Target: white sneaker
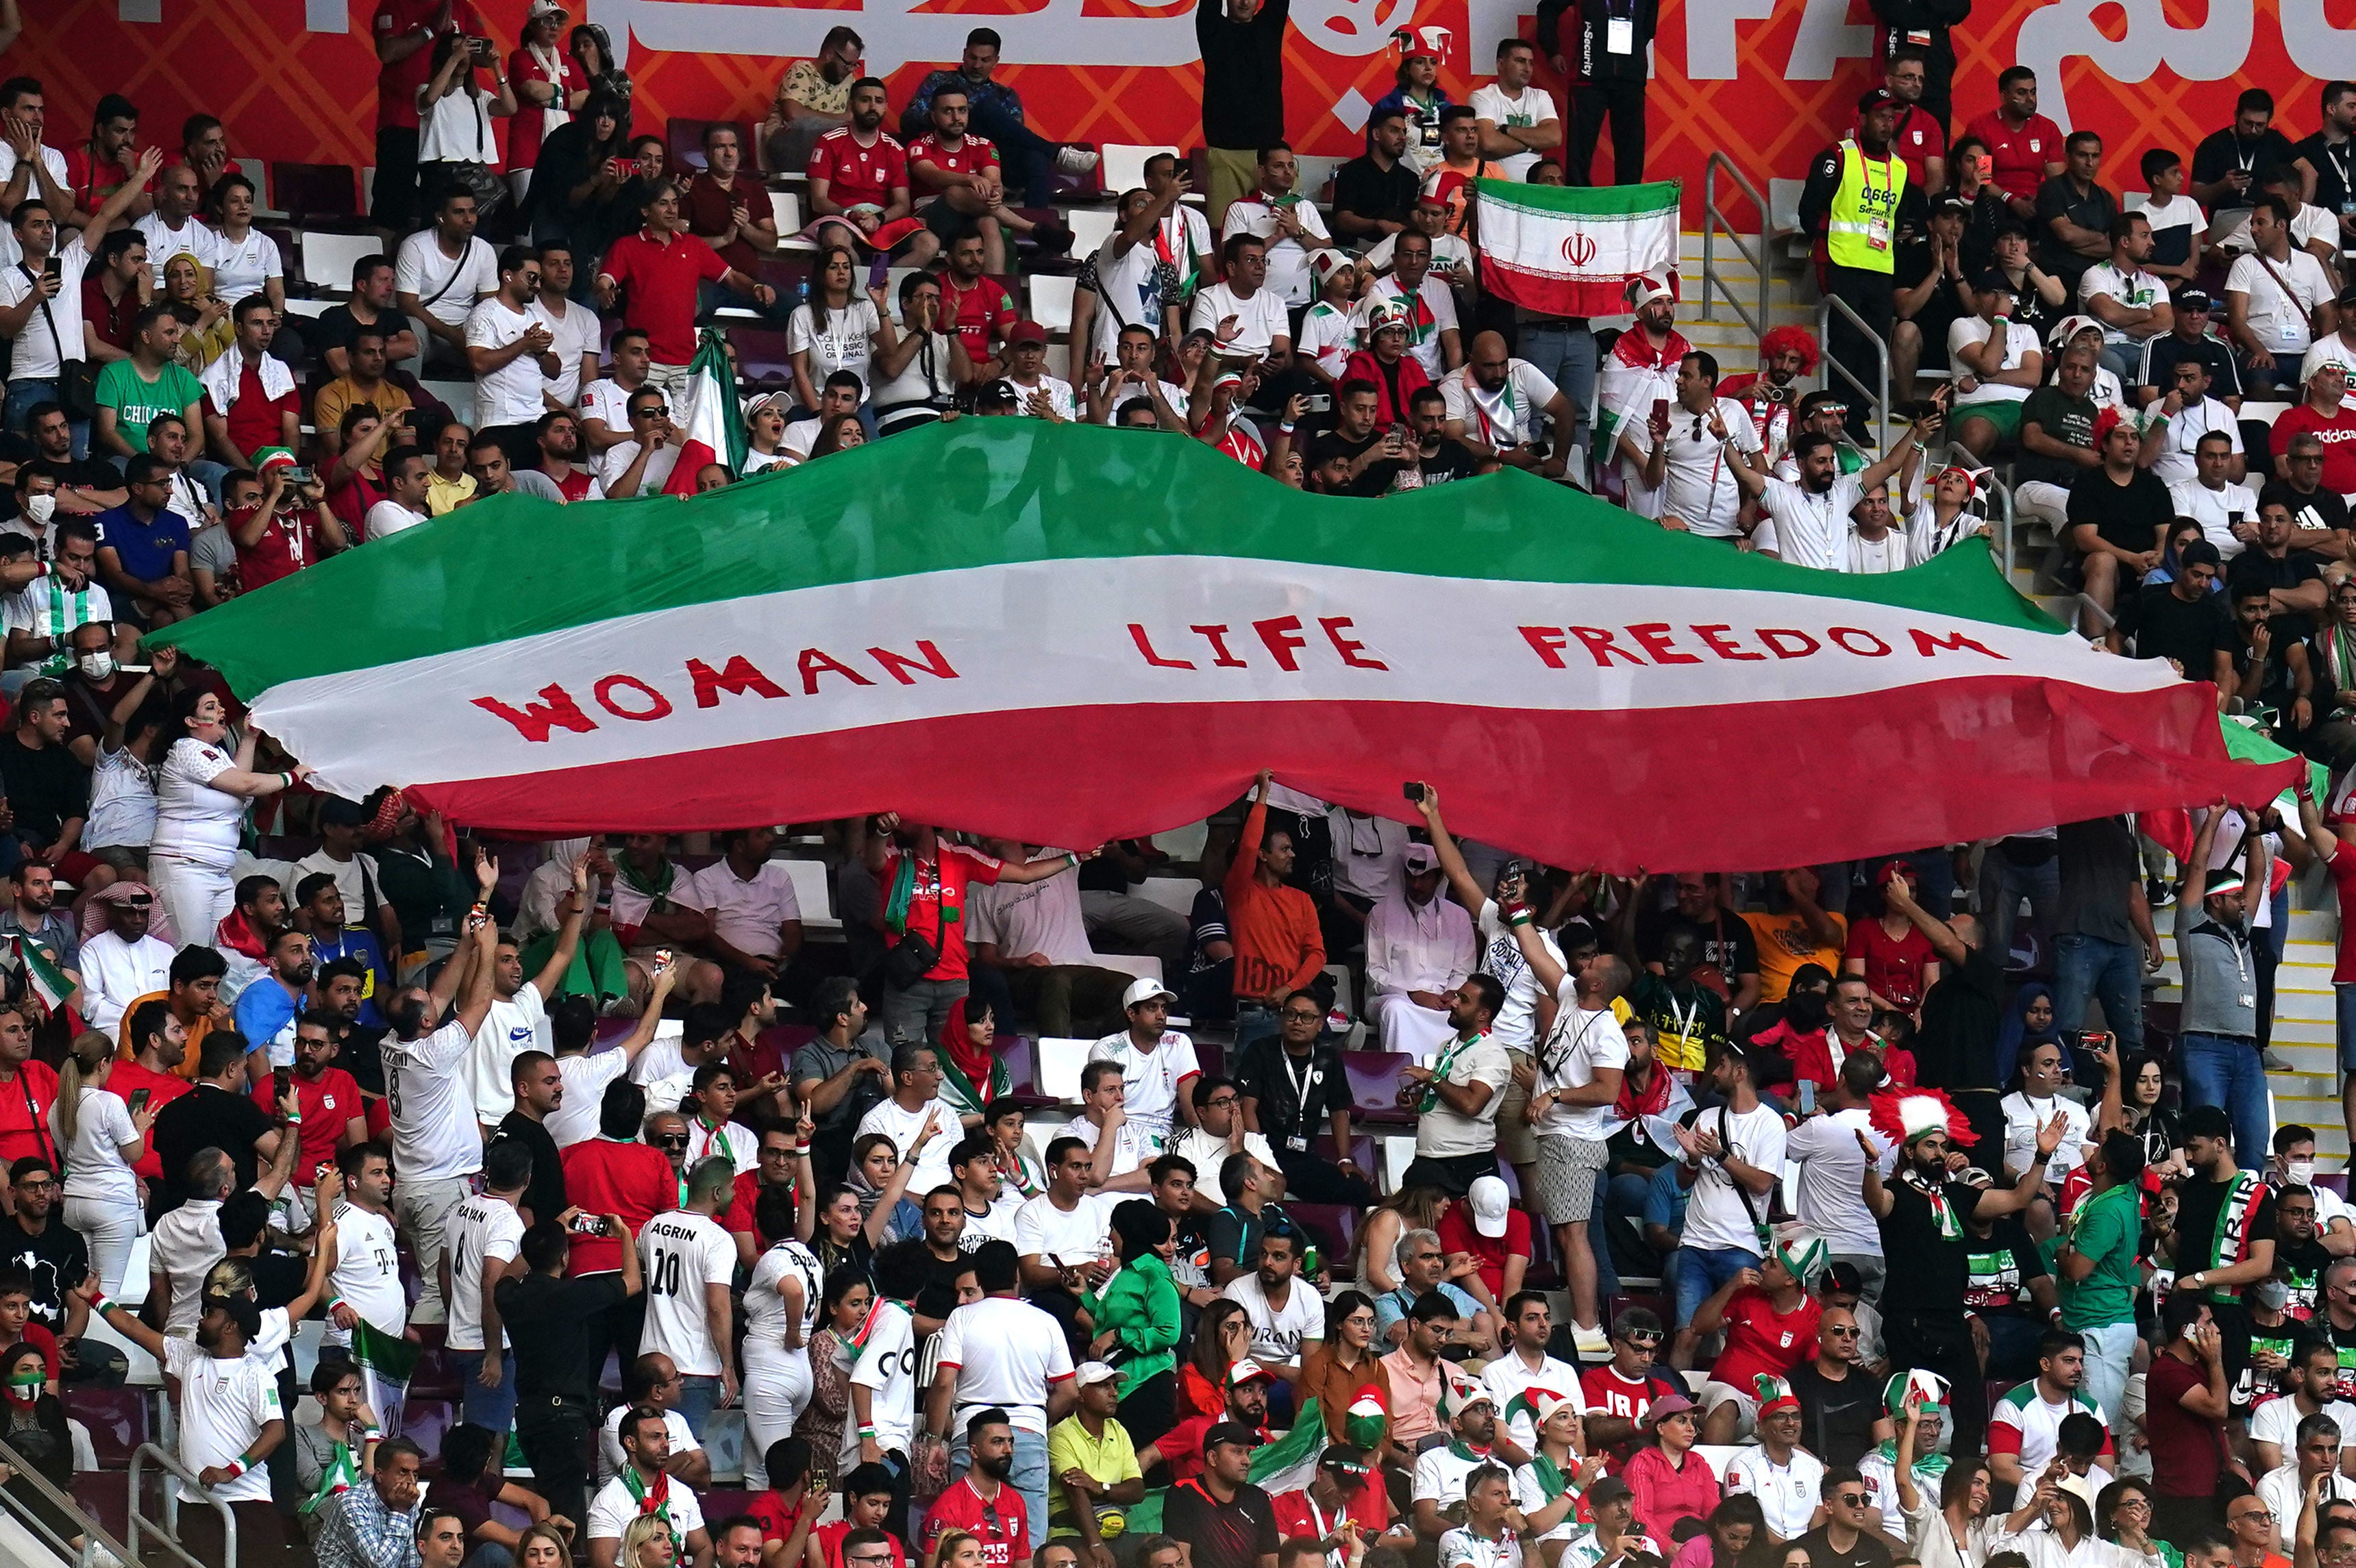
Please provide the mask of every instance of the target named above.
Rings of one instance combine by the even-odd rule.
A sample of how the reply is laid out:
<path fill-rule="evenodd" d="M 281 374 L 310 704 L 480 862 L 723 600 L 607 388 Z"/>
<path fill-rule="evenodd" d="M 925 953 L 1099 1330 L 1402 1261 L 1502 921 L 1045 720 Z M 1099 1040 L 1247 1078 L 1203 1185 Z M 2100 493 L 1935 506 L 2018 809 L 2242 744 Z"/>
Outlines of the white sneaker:
<path fill-rule="evenodd" d="M 1573 1323 L 1573 1340 L 1575 1349 L 1581 1357 L 1609 1358 L 1611 1351 L 1608 1337 L 1601 1326 L 1580 1326 Z"/>
<path fill-rule="evenodd" d="M 1084 175 L 1095 169 L 1099 162 L 1099 153 L 1073 145 L 1058 148 L 1055 157 L 1055 165 L 1057 172 L 1076 176 Z"/>

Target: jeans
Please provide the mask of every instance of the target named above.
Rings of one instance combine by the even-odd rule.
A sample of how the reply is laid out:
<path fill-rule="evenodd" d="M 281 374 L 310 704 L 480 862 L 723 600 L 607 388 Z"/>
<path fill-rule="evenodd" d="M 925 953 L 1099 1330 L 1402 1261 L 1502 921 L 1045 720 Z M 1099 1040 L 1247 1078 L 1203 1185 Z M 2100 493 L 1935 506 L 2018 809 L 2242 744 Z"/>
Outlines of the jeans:
<path fill-rule="evenodd" d="M 2089 997 L 2099 999 L 2107 1028 L 2115 1034 L 2121 1061 L 2144 1048 L 2141 983 L 2144 972 L 2144 956 L 2138 946 L 2073 933 L 2055 936 L 2054 1025 L 2066 1033 L 2083 1027 Z M 1999 1083 L 2008 1081 L 2010 1063 L 1999 1063 Z"/>
<path fill-rule="evenodd" d="M 2131 1320 L 2078 1330 L 2085 1343 L 2083 1391 L 2099 1405 L 2105 1424 L 2115 1424 L 2119 1421 L 2125 1383 L 2129 1376 L 2133 1351 L 2136 1340 L 2136 1325 Z"/>
<path fill-rule="evenodd" d="M 2187 1031 L 2179 1036 L 2178 1051 L 2188 1104 L 2225 1106 L 2234 1127 L 2235 1162 L 2246 1168 L 2255 1168 L 2266 1159 L 2271 1128 L 2267 1092 L 2257 1044 L 2254 1039 Z"/>
<path fill-rule="evenodd" d="M 1615 1175 L 1600 1174 L 1589 1221 L 1590 1253 L 1595 1261 L 1598 1304 L 1604 1304 L 1619 1294 L 1620 1282 L 1610 1240 L 1610 1227 L 1632 1218 L 1640 1220 L 1651 1185 L 1647 1178 L 1625 1173 Z"/>
<path fill-rule="evenodd" d="M 903 990 L 885 990 L 883 1008 L 887 1036 L 892 1044 L 927 1042 L 936 1038 L 947 1020 L 950 1006 L 969 995 L 969 982 L 963 980 L 919 980 Z"/>
<path fill-rule="evenodd" d="M 1049 1515 L 1047 1441 L 1044 1435 L 1018 1425 L 1012 1428 L 1013 1442 L 1012 1466 L 1006 1481 L 1023 1499 L 1033 1542 L 1044 1541 Z M 970 1468 L 971 1457 L 968 1436 L 957 1412 L 952 1412 L 951 1424 L 950 1475 L 952 1484 Z"/>
<path fill-rule="evenodd" d="M 1743 1268 L 1758 1269 L 1763 1260 L 1758 1253 L 1738 1248 L 1704 1249 L 1688 1246 L 1679 1249 L 1675 1268 L 1676 1328 L 1680 1329 L 1689 1323 L 1700 1305 Z"/>
<path fill-rule="evenodd" d="M 505 1434 L 513 1423 L 517 1408 L 516 1358 L 511 1349 L 501 1356 L 499 1383 L 487 1389 L 476 1381 L 486 1352 L 478 1350 L 453 1350 L 448 1353 L 449 1363 L 462 1391 L 463 1421 L 484 1427 L 494 1434 Z"/>
<path fill-rule="evenodd" d="M 469 1195 L 468 1179 L 462 1177 L 406 1180 L 395 1187 L 393 1204 L 397 1231 L 410 1244 L 424 1283 L 423 1292 L 409 1318 L 412 1324 L 444 1324 L 448 1314 L 438 1285 L 438 1268 L 444 1253 L 445 1229 L 455 1208 Z"/>
<path fill-rule="evenodd" d="M 969 117 L 969 130 L 989 138 L 1000 150 L 1005 174 L 1005 183 L 1010 197 L 1020 192 L 1023 206 L 1044 206 L 1051 194 L 1055 144 L 1037 134 L 1000 105 L 987 101 L 973 104 Z"/>
<path fill-rule="evenodd" d="M 2040 933 L 2051 937 L 2059 895 L 2059 856 L 2051 854 L 2041 864 L 2028 867 L 2015 863 L 1997 845 L 1990 845 L 1982 859 L 1978 881 L 1982 924 L 1987 933 L 1987 949 L 2002 960 L 2009 954 L 2012 930 L 2020 899 L 2027 897 Z M 1997 1082 L 2006 1082 L 2009 1068 L 2004 1068 Z"/>
<path fill-rule="evenodd" d="M 681 1376 L 680 1392 L 673 1404 L 699 1438 L 702 1438 L 713 1411 L 718 1408 L 722 1392 L 721 1381 L 717 1375 Z"/>
<path fill-rule="evenodd" d="M 520 1404 L 517 1415 L 517 1435 L 534 1476 L 533 1487 L 546 1499 L 552 1513 L 577 1520 L 586 1518 L 589 1473 L 586 1450 L 596 1424 L 588 1405 L 577 1401 L 543 1395 Z"/>
<path fill-rule="evenodd" d="M 1550 440 L 1574 453 L 1582 451 L 1588 439 L 1588 417 L 1596 382 L 1597 357 L 1593 335 L 1583 321 L 1524 321 L 1517 330 L 1519 354 L 1556 385 L 1571 408 L 1576 428 L 1571 432 L 1551 432 Z"/>
<path fill-rule="evenodd" d="M 1280 1021 L 1275 1008 L 1264 1002 L 1246 999 L 1237 1002 L 1234 1052 L 1238 1060 L 1248 1048 L 1261 1040 L 1274 1038 L 1280 1032 Z"/>

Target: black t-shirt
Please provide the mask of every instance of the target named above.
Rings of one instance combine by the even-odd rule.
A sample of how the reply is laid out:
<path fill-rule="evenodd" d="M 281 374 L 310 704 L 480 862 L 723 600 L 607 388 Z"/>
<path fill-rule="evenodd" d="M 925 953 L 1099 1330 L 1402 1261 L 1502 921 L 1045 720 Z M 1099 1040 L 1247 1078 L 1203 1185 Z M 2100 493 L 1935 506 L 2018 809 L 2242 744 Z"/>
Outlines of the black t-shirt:
<path fill-rule="evenodd" d="M 1399 465 L 1393 481 L 1395 491 L 1430 487 L 1472 476 L 1478 462 L 1462 443 L 1442 436 L 1430 454 L 1419 451 L 1413 459 Z"/>
<path fill-rule="evenodd" d="M 1872 1428 L 1882 1413 L 1878 1382 L 1862 1371 L 1853 1369 L 1839 1381 L 1826 1378 L 1813 1357 L 1794 1369 L 1787 1379 L 1800 1404 L 1803 1423 L 1800 1445 L 1819 1456 L 1826 1466 L 1853 1466 L 1877 1445 Z"/>
<path fill-rule="evenodd" d="M 0 737 L 0 788 L 5 788 L 9 805 L 16 815 L 16 830 L 37 846 L 55 843 L 66 819 L 88 817 L 90 773 L 63 744 L 43 746 L 37 750 L 25 746 L 15 731 Z"/>
<path fill-rule="evenodd" d="M 151 1141 L 165 1172 L 166 1196 L 155 1207 L 157 1216 L 187 1200 L 185 1179 L 189 1159 L 199 1150 L 217 1147 L 230 1156 L 236 1167 L 236 1189 L 241 1191 L 254 1182 L 259 1164 L 254 1144 L 273 1129 L 273 1119 L 248 1097 L 200 1082 L 188 1093 L 177 1097 L 159 1113 L 153 1125 Z"/>
<path fill-rule="evenodd" d="M 542 1123 L 513 1110 L 498 1125 L 496 1137 L 512 1138 L 525 1145 L 531 1152 L 533 1164 L 530 1184 L 520 1200 L 521 1207 L 530 1211 L 532 1221 L 554 1220 L 568 1205 L 564 1175 L 559 1148 Z"/>
<path fill-rule="evenodd" d="M 1946 345 L 1949 325 L 1966 313 L 1958 295 L 1959 282 L 1942 279 L 1912 315 L 1901 316 L 1916 324 L 1922 336 L 1922 366 L 1931 368 L 1947 368 Z M 1893 283 L 1900 292 L 1919 288 L 1934 266 L 1935 250 L 1926 235 L 1900 236 L 1895 254 Z"/>
<path fill-rule="evenodd" d="M 1292 1138 L 1313 1141 L 1335 1110 L 1350 1111 L 1354 1102 L 1340 1051 L 1331 1046 L 1315 1045 L 1305 1061 L 1289 1056 L 1280 1037 L 1269 1037 L 1254 1043 L 1246 1053 L 1237 1074 L 1241 1097 L 1255 1100 L 1258 1124 L 1272 1147 L 1280 1152 L 1292 1147 Z M 1198 1187 L 1218 1197 L 1216 1170 L 1198 1171 Z"/>
<path fill-rule="evenodd" d="M 1182 1294 L 1188 1289 L 1215 1288 L 1209 1273 L 1210 1247 L 1204 1217 L 1192 1210 L 1174 1220 L 1174 1242 L 1170 1266 L 1172 1275 Z"/>
<path fill-rule="evenodd" d="M 22 1267 L 29 1274 L 32 1286 L 30 1319 L 61 1335 L 66 1318 L 65 1293 L 91 1275 L 87 1246 L 81 1235 L 63 1221 L 61 1201 L 53 1206 L 44 1229 L 38 1236 L 28 1234 L 16 1219 L 0 1215 L 0 1265 Z"/>
<path fill-rule="evenodd" d="M 2228 193 L 2215 204 L 2220 210 L 2254 202 L 2276 168 L 2295 163 L 2298 151 L 2285 134 L 2270 126 L 2254 144 L 2242 144 L 2230 125 L 2203 138 L 2196 146 L 2189 179 L 2190 184 L 2210 185 L 2224 177 L 2231 169 L 2244 169 L 2251 176 L 2247 192 L 2237 201 Z"/>
<path fill-rule="evenodd" d="M 1962 966 L 1948 965 L 1924 998 L 1922 1025 L 1912 1044 L 1920 1083 L 1949 1092 L 1995 1089 L 1995 1048 L 2001 1023 L 2003 975 L 2000 960 L 1984 946 L 1970 950 Z"/>
<path fill-rule="evenodd" d="M 2090 397 L 2072 398 L 2053 384 L 2037 387 L 2024 402 L 2019 418 L 2023 425 L 2034 421 L 2047 437 L 2071 446 L 2091 451 L 2097 411 Z M 2030 452 L 2024 443 L 2015 464 L 2016 483 L 2038 481 L 2071 487 L 2092 476 L 2088 470 L 2077 464 Z"/>
<path fill-rule="evenodd" d="M 1967 1235 L 1952 1240 L 1944 1236 L 1927 1196 L 1903 1179 L 1902 1171 L 1885 1184 L 1893 1207 L 1879 1222 L 1887 1271 L 1881 1309 L 1886 1317 L 1910 1314 L 1961 1317 L 1968 1274 L 1967 1256 L 1975 1245 Z M 1980 1189 L 1952 1180 L 1941 1189 L 1959 1225 L 1968 1220 L 1978 1205 Z"/>
<path fill-rule="evenodd" d="M 1749 923 L 1734 913 L 1720 909 L 1711 922 L 1695 922 L 1672 908 L 1640 910 L 1636 918 L 1635 941 L 1640 959 L 1646 964 L 1659 961 L 1667 937 L 1675 931 L 1692 931 L 1701 942 L 1701 965 L 1717 969 L 1732 988 L 1740 976 L 1759 972 L 1756 939 Z"/>
<path fill-rule="evenodd" d="M 1799 1539 L 1798 1544 L 1806 1547 L 1811 1568 L 1890 1568 L 1894 1556 L 1889 1546 L 1872 1531 L 1859 1531 L 1853 1546 L 1846 1552 L 1837 1551 L 1830 1542 L 1828 1525 L 1812 1531 Z"/>
<path fill-rule="evenodd" d="M 2222 400 L 2243 394 L 2238 368 L 2229 348 L 2216 338 L 2208 336 L 2190 341 L 2173 331 L 2147 339 L 2140 383 L 2166 389 L 2175 387 L 2174 367 L 2184 358 L 2199 359 L 2206 366 L 2210 379 L 2208 396 Z"/>
<path fill-rule="evenodd" d="M 2209 680 L 2214 676 L 2213 655 L 2218 649 L 2235 645 L 2232 616 L 2223 593 L 2211 593 L 2189 603 L 2178 597 L 2171 583 L 2147 584 L 2118 604 L 2117 628 L 2123 635 L 2134 639 L 2136 658 L 2177 658 L 2186 680 Z"/>
<path fill-rule="evenodd" d="M 954 1257 L 945 1261 L 933 1254 L 927 1245 L 926 1255 L 927 1278 L 913 1300 L 914 1310 L 920 1317 L 944 1321 L 957 1305 L 957 1277 L 973 1267 L 970 1257 L 961 1251 Z"/>
<path fill-rule="evenodd" d="M 1992 183 L 1981 187 L 1966 217 L 1964 233 L 1959 242 L 1959 258 L 1965 278 L 1974 277 L 1992 265 L 1997 234 L 2008 224 L 2018 221 L 2002 190 Z"/>
<path fill-rule="evenodd" d="M 2295 524 L 2301 528 L 2343 529 L 2351 526 L 2347 503 L 2338 493 L 2319 487 L 2316 491 L 2301 493 L 2282 481 L 2266 485 L 2260 496 L 2261 510 L 2267 503 L 2279 500 L 2291 508 Z"/>
<path fill-rule="evenodd" d="M 384 1092 L 384 1077 L 380 1046 L 390 1030 L 386 1027 L 363 1025 L 356 1022 L 346 1027 L 339 1041 L 336 1064 L 351 1075 L 364 1094 L 381 1096 Z"/>
<path fill-rule="evenodd" d="M 2323 577 L 2323 566 L 2311 553 L 2289 550 L 2283 558 L 2271 557 L 2259 549 L 2250 548 L 2233 559 L 2227 568 L 2228 599 L 2247 587 L 2263 587 L 2269 590 L 2290 590 Z M 2300 635 L 2304 624 L 2288 628 L 2293 637 Z M 2278 635 L 2287 628 L 2277 624 L 2276 629 Z"/>
<path fill-rule="evenodd" d="M 2203 1179 L 2196 1172 L 2179 1182 L 2179 1214 L 2175 1232 L 2177 1238 L 2176 1272 L 2179 1282 L 2187 1275 L 2210 1268 L 2220 1216 L 2231 1182 Z M 2244 1232 L 2251 1238 L 2274 1237 L 2276 1224 L 2274 1193 L 2268 1187 L 2249 1213 Z"/>
<path fill-rule="evenodd" d="M 2069 528 L 2091 523 L 2104 541 L 2124 550 L 2138 553 L 2158 549 L 2163 529 L 2174 519 L 2174 509 L 2168 487 L 2149 469 L 2137 466 L 2127 485 L 2119 486 L 2104 470 L 2082 471 L 2071 484 L 2066 516 Z"/>
<path fill-rule="evenodd" d="M 607 1332 L 603 1312 L 625 1298 L 619 1274 L 600 1274 L 565 1280 L 533 1273 L 499 1282 L 493 1293 L 502 1321 L 510 1325 L 532 1324 L 532 1332 L 512 1335 L 517 1391 L 522 1397 L 545 1399 L 561 1395 L 588 1403 L 594 1399 L 594 1381 L 603 1360 L 593 1365 L 589 1353 L 593 1340 L 601 1342 Z"/>
<path fill-rule="evenodd" d="M 2080 254 L 2062 242 L 2051 227 L 2054 218 L 2065 219 L 2078 227 L 2106 235 L 2118 209 L 2115 197 L 2097 183 L 2083 196 L 2066 174 L 2050 178 L 2040 187 L 2035 201 L 2040 265 L 2072 285 L 2073 295 L 2076 283 L 2094 259 Z"/>
<path fill-rule="evenodd" d="M 2323 132 L 2318 131 L 2295 144 L 2294 153 L 2314 169 L 2317 181 L 2312 201 L 2328 213 L 2338 216 L 2356 187 L 2356 140 L 2342 141 L 2336 147 L 2328 142 Z"/>
<path fill-rule="evenodd" d="M 1256 1568 L 1259 1558 L 1277 1554 L 1280 1541 L 1270 1499 L 1265 1491 L 1248 1483 L 1239 1488 L 1233 1501 L 1222 1506 L 1210 1496 L 1199 1477 L 1173 1486 L 1164 1498 L 1162 1531 L 1176 1540 L 1190 1543 L 1194 1568 Z"/>
<path fill-rule="evenodd" d="M 1387 172 L 1376 165 L 1371 155 L 1364 155 L 1343 164 L 1334 173 L 1333 210 L 1350 213 L 1372 221 L 1408 223 L 1420 191 L 1420 180 L 1409 165 L 1400 160 Z"/>
<path fill-rule="evenodd" d="M 1965 1301 L 1976 1314 L 2003 1313 L 2016 1317 L 2027 1314 L 2027 1286 L 2051 1274 L 2025 1226 L 2016 1215 L 1995 1219 L 1986 1237 L 1966 1232 L 1965 1252 L 1969 1279 Z"/>
<path fill-rule="evenodd" d="M 1308 462 L 1313 471 L 1337 454 L 1353 462 L 1386 438 L 1388 430 L 1379 426 L 1364 439 L 1350 438 L 1337 428 L 1323 432 L 1310 443 Z M 1388 488 L 1391 477 L 1400 466 L 1397 462 L 1382 461 L 1369 464 L 1355 480 L 1347 481 L 1342 493 L 1360 496 L 1379 496 Z"/>
<path fill-rule="evenodd" d="M 2309 1319 L 2322 1310 L 2321 1279 L 2323 1271 L 2333 1260 L 2333 1256 L 2313 1236 L 2301 1244 L 2277 1239 L 2275 1256 L 2276 1272 L 2288 1286 L 2287 1308 L 2296 1318 Z"/>

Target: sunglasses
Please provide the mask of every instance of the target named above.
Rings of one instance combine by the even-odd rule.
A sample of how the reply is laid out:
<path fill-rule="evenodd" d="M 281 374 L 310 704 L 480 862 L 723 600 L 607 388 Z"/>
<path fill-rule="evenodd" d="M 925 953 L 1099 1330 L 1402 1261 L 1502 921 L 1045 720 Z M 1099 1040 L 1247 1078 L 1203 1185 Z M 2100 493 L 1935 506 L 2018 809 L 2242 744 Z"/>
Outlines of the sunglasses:
<path fill-rule="evenodd" d="M 639 414 L 651 417 L 668 417 L 671 411 L 669 406 L 666 403 L 654 405 L 643 405 L 637 411 Z"/>
<path fill-rule="evenodd" d="M 1856 1337 L 1862 1331 L 1853 1325 L 1846 1327 L 1826 1325 L 1822 1327 L 1820 1332 L 1825 1335 L 1846 1337 Z"/>
<path fill-rule="evenodd" d="M 685 1136 L 661 1137 L 656 1140 L 659 1147 L 669 1148 L 685 1148 L 691 1140 Z"/>
<path fill-rule="evenodd" d="M 1661 1332 L 1639 1330 L 1627 1333 L 1620 1337 L 1627 1343 L 1637 1348 L 1651 1348 L 1658 1346 L 1665 1337 Z"/>
<path fill-rule="evenodd" d="M 1844 1493 L 1837 1496 L 1835 1499 L 1841 1507 L 1862 1507 L 1869 1500 L 1865 1493 Z"/>

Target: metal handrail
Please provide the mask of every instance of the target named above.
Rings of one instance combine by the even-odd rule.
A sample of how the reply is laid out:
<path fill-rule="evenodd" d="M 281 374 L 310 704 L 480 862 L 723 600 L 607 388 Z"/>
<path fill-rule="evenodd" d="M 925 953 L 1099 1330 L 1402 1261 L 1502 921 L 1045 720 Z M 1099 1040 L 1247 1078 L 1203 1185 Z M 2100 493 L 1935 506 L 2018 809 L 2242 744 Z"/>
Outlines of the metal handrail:
<path fill-rule="evenodd" d="M 236 1518 L 229 1503 L 213 1493 L 174 1456 L 154 1443 L 144 1443 L 135 1449 L 131 1460 L 128 1511 L 133 1555 L 126 1561 L 138 1562 L 143 1535 L 151 1537 L 188 1568 L 238 1568 L 239 1557 Z M 197 1491 L 207 1505 L 218 1510 L 223 1522 L 224 1559 L 220 1564 L 208 1564 L 194 1556 L 179 1544 L 177 1513 L 179 1503 L 174 1488 L 167 1484 L 162 1488 L 164 1508 L 161 1520 L 150 1520 L 142 1511 L 144 1467 L 150 1456 L 170 1477 L 177 1477 Z"/>
<path fill-rule="evenodd" d="M 1713 292 L 1720 293 L 1753 337 L 1763 336 L 1767 325 L 1769 283 L 1765 251 L 1770 212 L 1766 201 L 1723 152 L 1712 152 L 1705 165 L 1701 319 L 1710 320 Z M 1715 254 L 1716 233 L 1721 223 L 1735 251 L 1753 267 L 1759 294 L 1755 316 L 1737 299 L 1731 287 L 1718 275 Z M 1715 180 L 1721 166 L 1736 187 L 1751 200 L 1761 218 L 1760 244 L 1755 251 L 1718 206 Z"/>
<path fill-rule="evenodd" d="M 1999 516 L 1990 519 L 1996 530 L 2001 572 L 2009 585 L 2013 565 L 2013 548 L 2015 523 L 2013 498 L 2010 486 L 1991 474 L 1987 480 L 1989 492 L 2001 502 Z"/>
<path fill-rule="evenodd" d="M 124 1563 L 136 1563 L 136 1554 L 97 1523 L 73 1499 L 38 1473 L 6 1441 L 0 1441 L 0 1461 L 33 1488 L 37 1493 L 75 1524 L 84 1535 L 95 1541 Z M 0 1490 L 0 1507 L 5 1507 L 25 1526 L 48 1541 L 66 1563 L 82 1561 L 84 1555 L 53 1531 L 34 1509 L 17 1500 L 11 1491 Z"/>
<path fill-rule="evenodd" d="M 1876 430 L 1875 452 L 1886 452 L 1892 441 L 1889 420 L 1890 365 L 1888 343 L 1862 321 L 1847 302 L 1833 294 L 1823 295 L 1817 314 L 1817 341 L 1826 348 L 1821 362 L 1824 369 L 1849 383 L 1858 396 L 1870 400 Z M 1879 388 L 1866 387 L 1829 352 L 1831 319 L 1836 309 L 1859 335 L 1873 344 L 1877 354 Z"/>

